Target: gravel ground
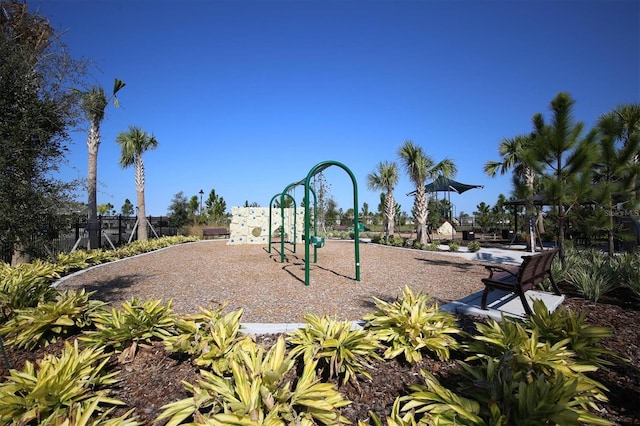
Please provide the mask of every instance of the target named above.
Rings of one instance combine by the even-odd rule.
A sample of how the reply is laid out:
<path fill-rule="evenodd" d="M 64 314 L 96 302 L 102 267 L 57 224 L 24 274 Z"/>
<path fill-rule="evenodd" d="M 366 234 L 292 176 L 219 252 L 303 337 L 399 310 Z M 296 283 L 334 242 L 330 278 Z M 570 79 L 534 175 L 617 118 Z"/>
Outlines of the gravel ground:
<path fill-rule="evenodd" d="M 356 281 L 355 246 L 352 241 L 327 241 L 323 248 L 318 249 L 318 263 L 310 263 L 310 286 L 305 286 L 304 244 L 297 245 L 295 254 L 289 244 L 285 251 L 285 261 L 281 263 L 280 244 L 274 245 L 270 254 L 266 245 L 227 245 L 225 240 L 210 240 L 178 245 L 151 253 L 102 265 L 65 278 L 59 285 L 60 290 L 84 288 L 88 291 L 97 291 L 93 298 L 117 304 L 134 298 L 172 301 L 173 310 L 182 313 L 198 312 L 198 307 L 214 307 L 227 302 L 227 310 L 243 309 L 242 322 L 273 323 L 289 323 L 304 322 L 303 315 L 309 313 L 334 316 L 341 320 L 358 320 L 375 308 L 373 297 L 388 301 L 395 299 L 406 286 L 434 297 L 442 304 L 461 298 L 482 289 L 481 278 L 487 276 L 481 262 L 431 252 L 403 249 L 363 243 L 359 245 L 361 281 Z"/>

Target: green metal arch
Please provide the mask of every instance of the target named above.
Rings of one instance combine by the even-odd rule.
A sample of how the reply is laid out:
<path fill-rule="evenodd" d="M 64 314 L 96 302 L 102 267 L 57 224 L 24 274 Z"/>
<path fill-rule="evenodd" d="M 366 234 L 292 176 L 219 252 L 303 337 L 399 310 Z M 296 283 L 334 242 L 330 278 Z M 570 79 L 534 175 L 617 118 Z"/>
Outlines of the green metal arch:
<path fill-rule="evenodd" d="M 310 241 L 309 234 L 310 222 L 309 199 L 309 192 L 311 191 L 310 182 L 313 177 L 327 168 L 333 166 L 338 166 L 348 173 L 352 181 L 353 187 L 354 209 L 354 227 L 355 267 L 356 281 L 360 281 L 359 243 L 359 228 L 357 184 L 355 176 L 347 166 L 339 162 L 330 160 L 319 163 L 310 170 L 304 180 L 297 183 L 298 184 L 304 182 L 305 192 L 304 205 L 305 209 L 304 216 L 305 236 L 306 234 L 305 243 L 305 285 L 309 286 L 309 252 Z M 316 213 L 313 218 L 318 218 Z M 314 245 L 314 250 L 317 248 Z"/>
<path fill-rule="evenodd" d="M 275 202 L 276 197 L 280 196 L 281 220 L 280 232 L 281 238 L 281 262 L 284 262 L 284 253 L 285 245 L 284 236 L 285 232 L 284 225 L 284 200 L 286 195 L 293 201 L 294 211 L 294 233 L 293 244 L 294 248 L 293 251 L 295 254 L 296 229 L 296 225 L 297 215 L 296 208 L 297 210 L 296 203 L 294 197 L 289 194 L 285 192 L 274 195 L 270 201 L 269 206 L 269 233 L 268 252 L 271 253 L 272 239 L 272 207 L 274 200 Z"/>

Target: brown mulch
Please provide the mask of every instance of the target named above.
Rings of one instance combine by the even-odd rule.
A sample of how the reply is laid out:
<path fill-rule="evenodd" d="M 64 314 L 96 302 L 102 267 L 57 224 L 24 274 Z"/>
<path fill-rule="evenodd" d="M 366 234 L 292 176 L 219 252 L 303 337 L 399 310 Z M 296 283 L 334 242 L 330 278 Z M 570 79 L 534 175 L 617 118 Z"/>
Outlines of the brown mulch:
<path fill-rule="evenodd" d="M 174 308 L 181 312 L 193 312 L 200 306 L 230 300 L 230 308 L 244 308 L 243 322 L 299 322 L 303 313 L 309 311 L 319 314 L 335 314 L 341 319 L 357 319 L 372 310 L 371 295 L 387 300 L 395 298 L 405 285 L 433 296 L 441 302 L 457 299 L 480 289 L 479 278 L 485 275 L 481 264 L 448 256 L 361 244 L 361 282 L 354 281 L 353 246 L 345 243 L 327 244 L 319 254 L 319 263 L 311 269 L 311 286 L 304 286 L 304 253 L 287 253 L 286 263 L 280 263 L 279 253 L 267 253 L 264 247 L 231 247 L 219 242 L 186 245 L 96 268 L 65 281 L 61 288 L 85 288 L 97 291 L 96 297 L 115 303 L 134 297 L 172 299 Z M 592 376 L 607 387 L 609 402 L 603 405 L 600 415 L 617 425 L 640 425 L 640 304 L 624 291 L 616 291 L 594 304 L 563 288 L 569 294 L 564 304 L 575 312 L 585 312 L 588 324 L 612 327 L 614 335 L 602 342 L 602 346 L 628 358 L 628 363 L 617 362 L 613 367 L 596 372 Z M 120 381 L 113 396 L 127 403 L 118 413 L 134 407 L 139 420 L 151 426 L 164 404 L 191 396 L 184 389 L 182 381 L 196 383 L 199 379 L 197 369 L 186 358 L 167 353 L 160 344 L 140 348 L 133 362 L 112 366 L 120 371 Z M 426 369 L 444 382 L 452 371 L 454 361 L 443 362 L 427 356 L 421 362 L 411 365 L 396 360 L 372 364 L 372 380 L 360 380 L 360 389 L 348 384 L 337 387 L 351 403 L 341 412 L 355 424 L 359 420 L 366 420 L 371 410 L 384 419 L 397 396 L 407 393 L 407 385 L 421 382 L 420 369 Z M 7 348 L 8 357 L 14 367 L 20 369 L 26 360 L 37 360 L 46 352 L 59 352 L 62 342 L 30 352 Z M 460 327 L 472 331 L 474 321 L 483 321 L 479 318 L 460 317 Z M 268 346 L 274 342 L 278 335 L 255 336 L 257 341 Z M 0 375 L 6 376 L 7 370 L 0 367 Z"/>
<path fill-rule="evenodd" d="M 244 309 L 242 321 L 250 323 L 304 323 L 303 314 L 308 313 L 335 316 L 342 320 L 357 320 L 374 309 L 373 297 L 385 300 L 394 300 L 407 285 L 415 292 L 432 295 L 441 303 L 456 300 L 482 289 L 481 277 L 487 276 L 485 270 L 480 263 L 432 252 L 411 250 L 368 244 L 359 244 L 360 281 L 356 280 L 355 245 L 350 241 L 328 241 L 317 253 L 317 262 L 313 263 L 313 250 L 310 254 L 309 271 L 309 286 L 305 285 L 305 249 L 303 244 L 296 245 L 294 254 L 292 245 L 285 246 L 283 263 L 279 244 L 274 245 L 270 253 L 265 245 L 227 245 L 225 241 L 203 241 L 175 246 L 149 254 L 102 265 L 67 279 L 59 285 L 59 289 L 84 288 L 89 291 L 96 291 L 95 298 L 113 303 L 119 303 L 134 298 L 172 301 L 172 308 L 178 312 L 197 312 L 199 307 L 217 306 L 226 302 L 231 310 Z"/>

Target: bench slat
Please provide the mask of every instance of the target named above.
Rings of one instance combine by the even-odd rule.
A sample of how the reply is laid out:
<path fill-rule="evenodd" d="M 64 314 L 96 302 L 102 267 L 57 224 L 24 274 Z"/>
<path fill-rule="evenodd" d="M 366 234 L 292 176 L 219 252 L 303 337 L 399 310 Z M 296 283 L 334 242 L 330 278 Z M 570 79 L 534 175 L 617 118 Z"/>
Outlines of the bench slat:
<path fill-rule="evenodd" d="M 230 232 L 225 228 L 204 228 L 202 231 L 203 235 L 203 238 L 211 236 L 211 237 L 220 236 L 229 236 Z"/>
<path fill-rule="evenodd" d="M 503 268 L 498 268 L 486 265 L 486 267 L 490 272 L 490 276 L 481 280 L 485 286 L 482 297 L 481 308 L 487 310 L 486 306 L 488 293 L 494 289 L 512 291 L 520 297 L 524 310 L 528 315 L 532 315 L 533 313 L 525 297 L 525 292 L 534 289 L 546 279 L 550 280 L 555 294 L 560 295 L 561 293 L 552 277 L 551 268 L 554 258 L 558 251 L 556 249 L 529 256 L 522 256 L 523 262 L 517 270 L 512 273 L 506 272 L 495 272 Z"/>

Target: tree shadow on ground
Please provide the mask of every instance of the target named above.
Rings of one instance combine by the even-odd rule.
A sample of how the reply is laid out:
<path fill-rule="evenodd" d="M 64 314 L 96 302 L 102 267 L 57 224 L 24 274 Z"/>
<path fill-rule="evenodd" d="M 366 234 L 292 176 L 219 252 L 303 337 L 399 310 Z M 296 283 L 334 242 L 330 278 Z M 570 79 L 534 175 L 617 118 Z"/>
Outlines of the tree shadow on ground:
<path fill-rule="evenodd" d="M 91 298 L 100 300 L 104 302 L 109 302 L 120 299 L 117 297 L 119 290 L 131 287 L 142 280 L 144 276 L 137 274 L 131 274 L 129 275 L 120 276 L 114 279 L 94 281 L 92 284 L 84 286 L 85 292 L 96 292 Z"/>
<path fill-rule="evenodd" d="M 445 260 L 438 259 L 416 258 L 414 259 L 418 261 L 426 262 L 431 265 L 438 266 L 452 267 L 457 269 L 464 270 L 469 270 L 474 267 L 474 263 L 467 263 L 453 262 Z"/>

